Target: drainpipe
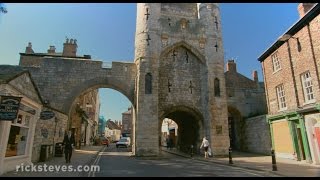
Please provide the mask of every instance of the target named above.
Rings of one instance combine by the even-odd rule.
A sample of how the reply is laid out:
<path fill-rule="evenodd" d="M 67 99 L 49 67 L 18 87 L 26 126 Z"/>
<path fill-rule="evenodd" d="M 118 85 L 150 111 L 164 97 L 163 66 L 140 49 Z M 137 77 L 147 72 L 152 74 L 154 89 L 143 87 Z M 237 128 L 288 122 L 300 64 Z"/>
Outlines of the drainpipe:
<path fill-rule="evenodd" d="M 297 106 L 298 107 L 300 106 L 300 102 L 299 101 L 297 89 L 296 85 L 296 81 L 295 76 L 294 69 L 292 61 L 291 49 L 290 47 L 289 40 L 286 41 L 288 52 L 290 65 L 290 69 L 292 74 L 293 83 L 293 87 L 294 89 L 295 95 Z"/>

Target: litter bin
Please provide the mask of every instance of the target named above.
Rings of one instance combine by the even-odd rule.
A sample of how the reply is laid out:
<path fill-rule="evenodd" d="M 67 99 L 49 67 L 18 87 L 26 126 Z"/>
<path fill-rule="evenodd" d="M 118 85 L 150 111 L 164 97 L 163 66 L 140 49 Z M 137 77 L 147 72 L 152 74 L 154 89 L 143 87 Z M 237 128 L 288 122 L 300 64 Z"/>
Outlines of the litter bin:
<path fill-rule="evenodd" d="M 48 158 L 48 145 L 41 145 L 40 158 L 39 162 L 40 161 L 41 162 L 45 162 Z"/>
<path fill-rule="evenodd" d="M 55 157 L 63 157 L 64 150 L 63 143 L 61 142 L 57 143 L 55 145 Z"/>

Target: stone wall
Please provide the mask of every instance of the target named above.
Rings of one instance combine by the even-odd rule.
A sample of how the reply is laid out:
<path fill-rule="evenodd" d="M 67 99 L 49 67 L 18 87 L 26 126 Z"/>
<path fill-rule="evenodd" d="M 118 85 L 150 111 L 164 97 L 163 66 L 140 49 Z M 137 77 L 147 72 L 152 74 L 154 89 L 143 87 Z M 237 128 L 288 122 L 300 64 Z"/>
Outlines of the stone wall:
<path fill-rule="evenodd" d="M 55 113 L 55 117 L 51 118 L 52 119 L 46 120 L 38 119 L 36 126 L 35 134 L 34 136 L 34 140 L 32 152 L 32 162 L 38 162 L 40 158 L 41 145 L 54 145 L 55 143 L 62 142 L 65 134 L 65 132 L 67 129 L 68 116 L 58 111 L 51 109 L 45 109 L 48 110 L 52 111 Z M 54 152 L 54 146 L 51 147 L 53 151 L 51 155 L 52 156 Z M 57 118 L 57 124 L 55 121 Z"/>
<path fill-rule="evenodd" d="M 153 3 L 138 3 L 135 43 L 135 62 L 138 68 L 136 94 L 137 99 L 136 104 L 137 110 L 136 131 L 140 133 L 136 135 L 136 154 L 148 154 L 153 155 L 158 154 L 159 148 L 158 148 L 161 125 L 159 121 L 175 107 L 184 105 L 186 110 L 186 114 L 198 111 L 201 117 L 197 119 L 200 126 L 199 138 L 198 141 L 202 142 L 200 137 L 207 136 L 212 144 L 213 153 L 219 155 L 224 155 L 228 153 L 229 142 L 227 118 L 226 91 L 225 89 L 223 49 L 221 30 L 221 25 L 219 7 L 214 3 L 203 4 L 197 9 L 197 3 L 182 4 L 168 3 L 157 4 Z M 145 75 L 152 72 L 152 94 L 145 93 Z M 220 95 L 216 96 L 214 92 L 214 82 L 216 78 L 220 80 Z"/>
<path fill-rule="evenodd" d="M 124 94 L 133 103 L 134 87 L 134 81 L 136 69 L 134 63 L 114 62 L 112 64 L 112 68 L 102 68 L 102 61 L 84 60 L 83 59 L 59 57 L 51 57 L 47 56 L 40 59 L 29 54 L 28 55 L 21 53 L 20 64 L 22 66 L 30 72 L 33 79 L 40 92 L 42 99 L 49 101 L 51 106 L 60 111 L 68 114 L 72 104 L 76 98 L 78 96 L 84 92 L 103 87 L 112 88 Z"/>
<path fill-rule="evenodd" d="M 263 115 L 254 117 L 250 118 L 245 119 L 245 132 L 247 151 L 250 152 L 268 155 L 270 155 L 271 149 L 271 140 L 270 129 L 269 125 L 266 120 L 266 115 Z"/>

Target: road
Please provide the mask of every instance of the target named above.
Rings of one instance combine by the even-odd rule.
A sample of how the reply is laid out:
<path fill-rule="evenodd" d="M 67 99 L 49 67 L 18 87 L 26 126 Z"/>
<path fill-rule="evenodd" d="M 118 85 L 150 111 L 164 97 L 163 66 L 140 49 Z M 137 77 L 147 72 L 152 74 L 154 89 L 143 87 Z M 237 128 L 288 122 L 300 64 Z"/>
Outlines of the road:
<path fill-rule="evenodd" d="M 216 177 L 220 176 L 225 177 L 275 177 L 276 175 L 267 172 L 251 170 L 242 168 L 218 164 L 211 162 L 206 162 L 178 156 L 163 152 L 163 157 L 136 157 L 132 156 L 131 150 L 126 148 L 116 148 L 114 144 L 110 144 L 109 147 L 105 147 L 104 149 L 97 157 L 94 164 L 100 166 L 100 172 L 91 172 L 87 175 L 90 177 Z"/>

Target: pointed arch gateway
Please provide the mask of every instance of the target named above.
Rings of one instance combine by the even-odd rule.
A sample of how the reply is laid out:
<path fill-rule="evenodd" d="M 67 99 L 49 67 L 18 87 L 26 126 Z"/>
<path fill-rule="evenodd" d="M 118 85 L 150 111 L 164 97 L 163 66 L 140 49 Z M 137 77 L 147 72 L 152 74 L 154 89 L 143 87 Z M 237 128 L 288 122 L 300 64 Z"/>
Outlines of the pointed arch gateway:
<path fill-rule="evenodd" d="M 163 110 L 159 116 L 159 134 L 161 137 L 161 131 L 162 123 L 165 118 L 167 118 L 175 122 L 178 126 L 177 135 L 174 139 L 174 143 L 173 147 L 180 151 L 188 153 L 190 153 L 191 144 L 195 148 L 200 146 L 201 140 L 204 135 L 205 135 L 204 128 L 205 123 L 204 122 L 204 118 L 200 111 L 197 109 L 192 108 L 184 105 L 174 105 L 176 106 L 167 107 L 164 111 Z"/>
<path fill-rule="evenodd" d="M 205 56 L 201 55 L 203 54 L 201 53 L 195 48 L 190 45 L 187 42 L 183 41 L 179 41 L 181 42 L 178 42 L 166 48 L 161 52 L 160 57 L 160 58 L 176 49 L 179 47 L 185 48 L 188 51 L 192 53 L 197 57 L 198 57 L 199 61 L 203 64 L 207 63 L 206 62 Z"/>
<path fill-rule="evenodd" d="M 174 139 L 174 147 L 181 151 L 189 153 L 192 144 L 195 147 L 200 146 L 201 140 L 206 134 L 205 130 L 204 116 L 199 108 L 201 108 L 203 99 L 199 98 L 206 93 L 202 90 L 207 88 L 206 85 L 207 78 L 202 78 L 206 76 L 207 70 L 205 57 L 195 48 L 184 41 L 180 41 L 164 49 L 161 53 L 160 57 L 159 80 L 159 107 L 160 111 L 159 122 L 159 135 L 162 136 L 161 129 L 163 120 L 166 118 L 170 119 L 178 125 L 176 137 Z"/>

